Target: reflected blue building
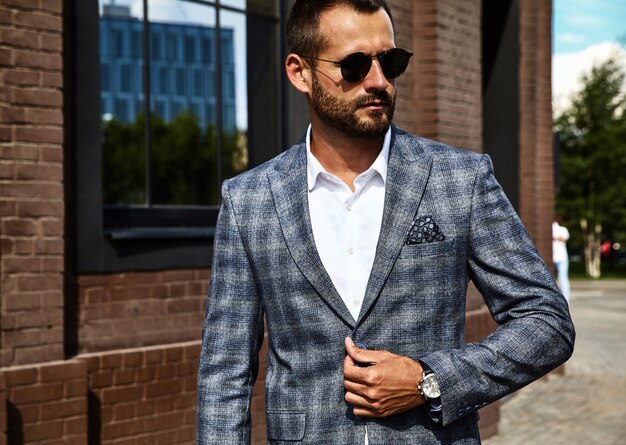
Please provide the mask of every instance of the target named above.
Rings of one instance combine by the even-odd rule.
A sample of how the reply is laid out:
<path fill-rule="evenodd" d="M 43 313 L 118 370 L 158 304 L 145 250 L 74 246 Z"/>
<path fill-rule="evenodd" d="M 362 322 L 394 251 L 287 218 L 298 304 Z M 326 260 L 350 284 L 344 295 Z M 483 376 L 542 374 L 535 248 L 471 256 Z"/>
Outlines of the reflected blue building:
<path fill-rule="evenodd" d="M 166 121 L 170 121 L 183 111 L 188 110 L 198 116 L 203 127 L 215 122 L 217 101 L 216 94 L 216 69 L 221 69 L 223 90 L 222 115 L 224 130 L 230 132 L 236 130 L 236 120 L 234 58 L 234 33 L 232 29 L 221 29 L 221 64 L 216 64 L 216 33 L 214 28 L 196 25 L 150 22 L 150 66 L 151 102 L 152 110 Z M 141 20 L 131 17 L 128 7 L 106 7 L 100 19 L 100 88 L 102 116 L 109 114 L 124 122 L 131 122 L 144 108 L 143 80 L 143 24 Z"/>

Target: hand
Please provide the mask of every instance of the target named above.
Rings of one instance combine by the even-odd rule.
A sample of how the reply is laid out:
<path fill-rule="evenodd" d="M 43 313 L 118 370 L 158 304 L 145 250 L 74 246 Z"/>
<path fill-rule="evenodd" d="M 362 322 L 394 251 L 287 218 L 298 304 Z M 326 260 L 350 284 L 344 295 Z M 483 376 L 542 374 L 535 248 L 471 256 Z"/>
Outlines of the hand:
<path fill-rule="evenodd" d="M 345 344 L 347 355 L 344 361 L 344 385 L 347 391 L 345 397 L 346 402 L 354 407 L 353 412 L 356 416 L 365 417 L 385 417 L 406 411 L 424 403 L 425 399 L 420 395 L 417 387 L 423 372 L 421 365 L 417 362 L 407 357 L 398 355 L 382 350 L 368 350 L 357 347 L 350 337 L 346 337 Z M 363 363 L 368 367 L 360 367 L 356 363 Z"/>

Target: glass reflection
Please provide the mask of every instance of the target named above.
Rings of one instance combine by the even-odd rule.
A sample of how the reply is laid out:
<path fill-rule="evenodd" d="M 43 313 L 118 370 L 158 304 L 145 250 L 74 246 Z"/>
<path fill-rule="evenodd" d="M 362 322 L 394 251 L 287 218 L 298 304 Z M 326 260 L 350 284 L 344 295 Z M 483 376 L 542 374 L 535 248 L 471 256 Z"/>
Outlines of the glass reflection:
<path fill-rule="evenodd" d="M 122 204 L 213 205 L 218 203 L 220 181 L 248 168 L 246 132 L 247 127 L 246 56 L 245 52 L 246 28 L 245 13 L 221 12 L 220 29 L 216 29 L 216 7 L 189 2 L 170 0 L 148 0 L 149 38 L 149 83 L 144 86 L 143 5 L 141 0 L 100 0 L 101 71 L 101 96 L 104 138 L 103 147 L 103 191 L 105 203 Z M 146 139 L 145 86 L 149 92 L 149 131 Z M 149 154 L 147 166 L 145 151 Z"/>

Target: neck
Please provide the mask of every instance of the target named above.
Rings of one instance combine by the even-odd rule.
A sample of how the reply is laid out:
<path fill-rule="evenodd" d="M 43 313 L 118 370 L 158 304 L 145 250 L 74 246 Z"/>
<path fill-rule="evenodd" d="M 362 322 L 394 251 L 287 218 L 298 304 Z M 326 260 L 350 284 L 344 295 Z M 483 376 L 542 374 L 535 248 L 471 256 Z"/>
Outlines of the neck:
<path fill-rule="evenodd" d="M 322 128 L 313 123 L 311 135 L 311 152 L 328 172 L 338 177 L 354 191 L 354 179 L 369 168 L 380 153 L 384 141 L 384 137 L 372 139 L 348 136 L 332 128 Z"/>

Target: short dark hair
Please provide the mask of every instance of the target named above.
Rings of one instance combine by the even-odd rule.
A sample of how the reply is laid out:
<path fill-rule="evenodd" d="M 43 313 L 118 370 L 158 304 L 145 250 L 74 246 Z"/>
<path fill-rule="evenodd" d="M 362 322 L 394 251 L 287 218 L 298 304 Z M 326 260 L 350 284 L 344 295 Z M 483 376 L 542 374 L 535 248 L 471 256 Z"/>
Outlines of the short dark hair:
<path fill-rule="evenodd" d="M 305 55 L 315 57 L 320 53 L 326 43 L 326 37 L 321 35 L 319 29 L 320 21 L 320 17 L 323 12 L 338 6 L 346 6 L 358 12 L 365 13 L 373 13 L 377 11 L 381 8 L 392 18 L 391 12 L 385 0 L 296 0 L 290 11 L 286 24 L 286 36 L 287 42 L 290 52 L 303 56 Z"/>

